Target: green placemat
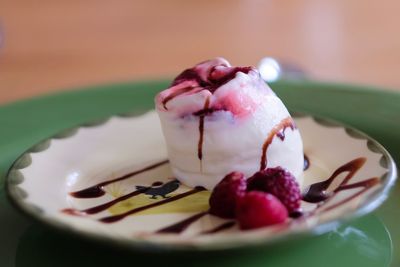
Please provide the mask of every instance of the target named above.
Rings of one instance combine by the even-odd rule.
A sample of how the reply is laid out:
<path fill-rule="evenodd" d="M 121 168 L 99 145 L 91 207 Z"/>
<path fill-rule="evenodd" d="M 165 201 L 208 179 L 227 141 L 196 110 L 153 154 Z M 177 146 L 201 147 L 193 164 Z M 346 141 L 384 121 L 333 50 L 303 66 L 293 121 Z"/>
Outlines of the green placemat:
<path fill-rule="evenodd" d="M 19 102 L 0 107 L 0 241 L 3 245 L 0 251 L 0 266 L 103 266 L 116 265 L 167 266 L 235 266 L 239 264 L 246 266 L 339 266 L 400 266 L 400 231 L 396 223 L 400 218 L 399 185 L 392 193 L 390 198 L 377 212 L 321 236 L 276 245 L 272 247 L 262 247 L 246 250 L 201 254 L 162 254 L 155 256 L 148 252 L 121 251 L 103 244 L 98 244 L 63 234 L 34 223 L 23 217 L 11 207 L 5 196 L 3 188 L 3 178 L 11 164 L 24 150 L 41 140 L 63 129 L 117 113 L 132 112 L 139 112 L 153 107 L 153 98 L 156 93 L 167 86 L 168 82 L 158 81 L 99 86 L 79 91 L 68 92 Z M 399 164 L 400 158 L 400 94 L 345 85 L 326 84 L 313 82 L 289 82 L 281 81 L 271 85 L 291 110 L 304 111 L 338 120 L 360 129 L 379 141 L 388 149 Z"/>

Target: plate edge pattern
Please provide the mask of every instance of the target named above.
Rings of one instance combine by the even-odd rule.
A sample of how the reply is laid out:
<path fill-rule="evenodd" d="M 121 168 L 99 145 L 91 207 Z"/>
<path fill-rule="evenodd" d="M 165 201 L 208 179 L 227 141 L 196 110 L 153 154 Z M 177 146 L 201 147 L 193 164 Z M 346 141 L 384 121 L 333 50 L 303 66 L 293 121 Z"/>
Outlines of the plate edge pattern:
<path fill-rule="evenodd" d="M 85 232 L 46 216 L 44 210 L 34 204 L 27 201 L 28 193 L 19 186 L 26 179 L 20 170 L 28 167 L 32 164 L 31 154 L 43 152 L 50 148 L 53 139 L 64 139 L 72 137 L 78 133 L 80 128 L 94 127 L 98 127 L 105 124 L 114 117 L 129 118 L 142 115 L 150 111 L 139 112 L 135 110 L 132 111 L 106 117 L 63 130 L 54 135 L 39 142 L 24 152 L 16 159 L 7 172 L 5 178 L 5 188 L 10 202 L 19 210 L 24 214 L 29 215 L 29 217 L 52 226 L 60 230 L 66 230 L 71 233 L 86 236 L 92 239 L 116 242 L 129 247 L 134 247 L 139 249 L 174 250 L 215 250 L 241 247 L 244 245 L 219 243 L 196 246 L 185 244 L 157 244 L 144 240 L 118 239 L 102 235 Z M 338 127 L 343 128 L 348 136 L 355 139 L 362 139 L 367 141 L 367 147 L 371 152 L 380 154 L 381 158 L 379 162 L 380 166 L 388 171 L 379 178 L 383 181 L 383 191 L 378 191 L 373 194 L 370 199 L 358 208 L 357 212 L 342 218 L 338 220 L 325 222 L 307 231 L 291 234 L 291 238 L 298 236 L 312 234 L 322 234 L 341 224 L 357 218 L 373 211 L 386 199 L 396 180 L 397 176 L 397 168 L 395 163 L 388 151 L 378 142 L 368 135 L 350 126 L 331 119 L 317 116 L 303 112 L 291 112 L 293 118 L 311 118 L 314 122 L 325 127 Z M 255 242 L 252 246 L 273 242 L 277 239 L 287 239 L 290 235 L 283 235 L 279 237 L 270 239 L 266 242 Z"/>

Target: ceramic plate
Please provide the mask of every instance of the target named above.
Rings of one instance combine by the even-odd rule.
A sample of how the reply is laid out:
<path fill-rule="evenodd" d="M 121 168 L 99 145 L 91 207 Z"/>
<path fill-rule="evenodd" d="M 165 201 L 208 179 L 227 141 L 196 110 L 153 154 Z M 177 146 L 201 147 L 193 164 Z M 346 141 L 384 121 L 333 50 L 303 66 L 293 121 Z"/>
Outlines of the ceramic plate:
<path fill-rule="evenodd" d="M 157 115 L 152 111 L 139 116 L 127 117 L 116 116 L 107 120 L 68 130 L 38 144 L 18 159 L 8 173 L 7 188 L 10 198 L 22 211 L 47 224 L 87 236 L 130 246 L 144 248 L 195 249 L 203 250 L 228 248 L 265 243 L 306 234 L 319 234 L 327 231 L 345 220 L 356 217 L 371 211 L 380 205 L 385 198 L 396 177 L 396 169 L 393 160 L 382 146 L 361 132 L 334 122 L 307 116 L 294 116 L 303 138 L 305 154 L 309 162 L 304 172 L 304 193 L 312 184 L 326 187 L 329 198 L 319 203 L 302 202 L 303 216 L 280 225 L 241 232 L 234 221 L 221 219 L 207 213 L 210 192 L 196 188 L 189 188 L 181 184 L 173 178 L 168 164 L 164 142 Z"/>

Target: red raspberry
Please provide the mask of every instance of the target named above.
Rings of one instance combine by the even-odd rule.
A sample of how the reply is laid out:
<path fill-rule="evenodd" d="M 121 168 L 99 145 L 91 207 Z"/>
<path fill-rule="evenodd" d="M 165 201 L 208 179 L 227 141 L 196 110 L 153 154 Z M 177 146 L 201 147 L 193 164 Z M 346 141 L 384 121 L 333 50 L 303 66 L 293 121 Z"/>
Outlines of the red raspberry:
<path fill-rule="evenodd" d="M 217 216 L 224 218 L 235 218 L 236 201 L 238 197 L 243 196 L 246 191 L 247 184 L 243 173 L 237 172 L 232 172 L 224 177 L 224 179 L 217 184 L 212 193 L 209 200 L 210 208 L 210 213 Z"/>
<path fill-rule="evenodd" d="M 236 210 L 236 214 L 239 225 L 241 229 L 252 229 L 282 223 L 287 219 L 288 215 L 287 209 L 285 207 L 275 196 L 271 194 L 258 191 L 254 191 L 246 193 L 243 197 L 238 199 Z"/>
<path fill-rule="evenodd" d="M 288 171 L 280 167 L 275 167 L 260 171 L 256 173 L 251 177 L 247 180 L 248 186 L 248 191 L 256 190 L 270 193 L 277 197 L 284 205 L 288 209 L 289 214 L 293 215 L 297 213 L 300 209 L 301 199 L 301 194 L 299 186 L 293 175 Z"/>

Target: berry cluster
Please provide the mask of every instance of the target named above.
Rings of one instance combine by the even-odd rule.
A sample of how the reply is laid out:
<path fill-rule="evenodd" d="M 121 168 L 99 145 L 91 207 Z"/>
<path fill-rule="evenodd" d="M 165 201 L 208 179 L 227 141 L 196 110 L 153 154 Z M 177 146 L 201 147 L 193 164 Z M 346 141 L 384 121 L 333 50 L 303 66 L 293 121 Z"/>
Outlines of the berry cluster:
<path fill-rule="evenodd" d="M 214 189 L 210 198 L 210 213 L 223 218 L 237 218 L 241 229 L 253 229 L 284 222 L 291 215 L 297 214 L 300 209 L 301 195 L 299 186 L 292 174 L 286 170 L 280 167 L 266 169 L 258 172 L 246 180 L 244 174 L 239 172 L 233 172 L 224 177 L 220 183 Z"/>

